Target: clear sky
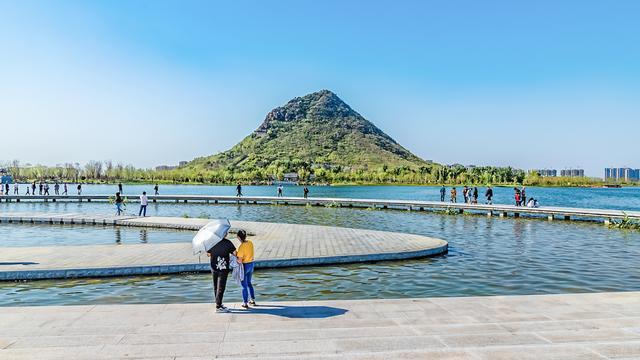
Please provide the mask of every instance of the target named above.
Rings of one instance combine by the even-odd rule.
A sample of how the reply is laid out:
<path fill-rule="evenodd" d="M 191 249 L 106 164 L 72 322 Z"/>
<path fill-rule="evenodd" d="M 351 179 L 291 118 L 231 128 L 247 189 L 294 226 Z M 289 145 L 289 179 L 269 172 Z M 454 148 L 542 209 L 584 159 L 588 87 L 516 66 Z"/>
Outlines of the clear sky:
<path fill-rule="evenodd" d="M 175 163 L 227 149 L 255 129 L 268 111 L 291 98 L 322 89 L 332 90 L 350 105 L 418 156 L 443 163 L 510 165 L 522 168 L 584 167 L 588 175 L 601 176 L 605 165 L 640 167 L 638 143 L 640 125 L 640 0 L 596 1 L 345 1 L 71 1 L 0 1 L 0 160 L 48 164 L 109 159 L 144 167 Z"/>

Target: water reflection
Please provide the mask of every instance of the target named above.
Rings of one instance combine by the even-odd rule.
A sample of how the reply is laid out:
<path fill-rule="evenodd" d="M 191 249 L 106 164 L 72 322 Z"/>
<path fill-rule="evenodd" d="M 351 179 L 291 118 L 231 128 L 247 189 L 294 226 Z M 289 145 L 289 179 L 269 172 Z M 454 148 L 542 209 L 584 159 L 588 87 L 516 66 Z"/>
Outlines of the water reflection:
<path fill-rule="evenodd" d="M 120 245 L 122 243 L 122 239 L 121 228 L 119 227 L 114 227 L 115 241 L 117 245 Z"/>
<path fill-rule="evenodd" d="M 148 241 L 148 236 L 147 229 L 144 228 L 140 230 L 140 242 L 143 243 L 147 243 Z"/>

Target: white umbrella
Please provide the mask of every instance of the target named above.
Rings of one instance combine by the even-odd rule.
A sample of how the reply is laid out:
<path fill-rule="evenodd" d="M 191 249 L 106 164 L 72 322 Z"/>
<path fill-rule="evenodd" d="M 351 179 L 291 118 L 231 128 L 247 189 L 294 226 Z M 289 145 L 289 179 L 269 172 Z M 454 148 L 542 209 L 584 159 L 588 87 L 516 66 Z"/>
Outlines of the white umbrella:
<path fill-rule="evenodd" d="M 196 254 L 200 254 L 209 250 L 226 236 L 231 226 L 229 220 L 225 219 L 218 219 L 210 222 L 200 229 L 192 240 L 192 246 L 194 255 Z"/>

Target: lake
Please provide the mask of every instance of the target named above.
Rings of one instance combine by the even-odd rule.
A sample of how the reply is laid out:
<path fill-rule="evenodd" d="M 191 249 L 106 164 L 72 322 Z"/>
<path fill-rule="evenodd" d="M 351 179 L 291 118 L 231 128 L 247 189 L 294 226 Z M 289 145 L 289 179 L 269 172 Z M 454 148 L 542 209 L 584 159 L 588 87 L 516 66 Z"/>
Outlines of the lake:
<path fill-rule="evenodd" d="M 157 215 L 224 217 L 240 220 L 317 224 L 413 233 L 442 238 L 450 242 L 449 254 L 426 259 L 336 266 L 262 270 L 256 271 L 255 280 L 260 301 L 322 299 L 346 299 L 533 294 L 640 290 L 640 232 L 609 229 L 601 224 L 476 216 L 386 210 L 262 205 L 222 205 L 158 203 L 150 205 L 150 212 Z M 212 300 L 211 281 L 208 274 L 188 274 L 172 276 L 0 283 L 0 305 L 36 305 L 65 304 L 201 302 Z M 140 243 L 143 237 L 148 243 L 189 241 L 193 232 L 158 230 L 149 230 L 144 237 L 138 228 L 117 230 L 108 227 L 14 224 L 1 224 L 0 246 L 41 243 L 48 245 Z M 619 199 L 631 209 L 638 200 L 639 189 L 585 189 L 531 188 L 531 194 L 553 194 L 555 201 L 580 201 L 591 197 L 603 207 L 618 207 L 615 199 Z M 408 198 L 432 199 L 439 193 L 437 188 L 411 187 L 320 187 L 311 191 L 318 193 L 325 191 L 326 196 Z M 104 203 L 25 203 L 0 203 L 0 209 L 8 211 L 101 212 L 112 211 L 111 205 Z M 236 191 L 233 187 L 168 187 L 164 190 L 191 192 Z M 228 300 L 239 301 L 239 289 L 230 283 Z M 247 187 L 246 193 L 263 191 L 265 195 L 273 189 L 266 187 Z M 94 189 L 102 194 L 112 187 L 108 186 Z M 145 189 L 131 186 L 125 188 L 125 192 Z M 292 186 L 284 192 L 300 190 Z"/>

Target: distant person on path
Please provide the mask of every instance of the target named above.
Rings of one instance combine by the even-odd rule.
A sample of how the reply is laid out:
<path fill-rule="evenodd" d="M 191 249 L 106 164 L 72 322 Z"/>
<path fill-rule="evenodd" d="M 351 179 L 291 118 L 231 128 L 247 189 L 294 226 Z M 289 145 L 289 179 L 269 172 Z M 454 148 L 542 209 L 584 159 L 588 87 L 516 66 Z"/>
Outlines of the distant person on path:
<path fill-rule="evenodd" d="M 46 183 L 44 185 L 44 193 L 42 193 L 46 196 L 47 196 L 51 195 L 49 193 L 49 185 L 50 184 Z"/>
<path fill-rule="evenodd" d="M 115 197 L 116 213 L 117 217 L 121 215 L 123 211 L 122 209 L 123 199 L 121 196 L 120 192 L 116 192 Z"/>
<path fill-rule="evenodd" d="M 453 203 L 457 203 L 457 191 L 455 187 L 454 186 L 450 192 L 450 201 Z"/>
<path fill-rule="evenodd" d="M 8 196 L 10 192 L 10 187 L 9 183 L 6 183 L 5 186 L 5 194 Z"/>
<path fill-rule="evenodd" d="M 463 193 L 464 203 L 468 203 L 469 201 L 469 188 L 466 186 L 464 186 Z"/>
<path fill-rule="evenodd" d="M 283 197 L 283 189 L 282 185 L 279 185 L 277 188 L 277 196 L 279 197 Z"/>
<path fill-rule="evenodd" d="M 230 255 L 237 250 L 231 241 L 227 239 L 226 234 L 223 239 L 211 248 L 207 253 L 210 259 L 213 281 L 215 304 L 216 302 L 216 312 L 230 312 L 223 304 L 223 298 L 230 269 Z"/>
<path fill-rule="evenodd" d="M 154 189 L 154 194 L 155 196 L 159 195 L 159 188 L 158 184 L 155 184 Z"/>
<path fill-rule="evenodd" d="M 244 271 L 244 278 L 241 283 L 242 287 L 242 292 L 243 302 L 241 306 L 245 309 L 249 309 L 249 305 L 254 306 L 256 305 L 255 300 L 255 294 L 252 282 L 252 277 L 254 270 L 254 244 L 249 240 L 247 240 L 247 233 L 243 230 L 239 230 L 237 233 L 237 237 L 241 243 L 236 253 L 238 261 L 242 263 Z M 251 296 L 249 300 L 249 295 Z"/>
<path fill-rule="evenodd" d="M 442 202 L 446 201 L 445 200 L 446 189 L 444 185 L 443 184 L 440 190 L 440 201 Z"/>
<path fill-rule="evenodd" d="M 122 195 L 123 193 L 123 187 L 122 183 L 119 183 L 118 186 L 118 190 Z"/>
<path fill-rule="evenodd" d="M 526 206 L 527 202 L 526 192 L 526 188 L 523 186 L 521 190 L 521 204 L 524 206 Z"/>
<path fill-rule="evenodd" d="M 30 189 L 29 185 L 27 185 L 26 190 L 25 196 L 26 195 L 30 195 Z"/>
<path fill-rule="evenodd" d="M 487 204 L 492 205 L 493 191 L 493 189 L 489 186 L 486 191 L 485 196 L 487 200 Z"/>
<path fill-rule="evenodd" d="M 36 182 L 34 181 L 31 186 L 32 192 L 31 190 L 32 195 L 35 195 L 36 189 Z"/>
<path fill-rule="evenodd" d="M 520 190 L 516 187 L 514 187 L 514 191 L 515 205 L 517 206 L 521 206 L 521 197 Z"/>
<path fill-rule="evenodd" d="M 479 196 L 478 192 L 478 188 L 474 186 L 472 194 L 473 198 L 473 202 L 471 203 L 476 204 L 477 204 L 478 194 Z"/>
<path fill-rule="evenodd" d="M 54 191 L 55 195 L 59 195 L 59 190 L 60 186 L 58 182 L 56 181 L 54 185 Z"/>
<path fill-rule="evenodd" d="M 148 198 L 146 194 L 147 193 L 143 191 L 142 195 L 140 197 L 140 208 L 138 216 L 141 216 L 146 217 L 146 211 L 148 203 Z"/>
<path fill-rule="evenodd" d="M 82 191 L 82 186 L 83 185 L 79 184 L 77 186 L 77 191 L 78 195 L 81 195 Z"/>
<path fill-rule="evenodd" d="M 44 188 L 42 181 L 39 184 L 38 188 L 39 190 L 39 195 L 42 195 L 43 193 L 43 186 Z"/>
<path fill-rule="evenodd" d="M 237 197 L 241 197 L 243 196 L 242 191 L 242 187 L 240 183 L 238 183 L 236 189 L 237 194 L 236 195 Z"/>
<path fill-rule="evenodd" d="M 303 190 L 303 196 L 306 200 L 308 198 L 309 190 L 307 186 L 305 186 Z"/>
<path fill-rule="evenodd" d="M 68 190 L 67 185 L 65 182 L 63 185 L 63 195 L 68 195 Z"/>
<path fill-rule="evenodd" d="M 19 185 L 16 183 L 14 183 L 14 195 L 19 195 Z"/>

